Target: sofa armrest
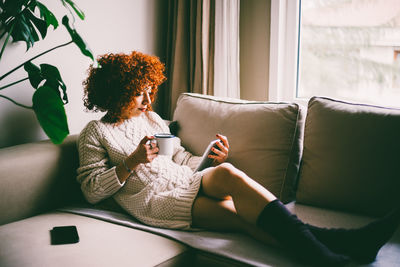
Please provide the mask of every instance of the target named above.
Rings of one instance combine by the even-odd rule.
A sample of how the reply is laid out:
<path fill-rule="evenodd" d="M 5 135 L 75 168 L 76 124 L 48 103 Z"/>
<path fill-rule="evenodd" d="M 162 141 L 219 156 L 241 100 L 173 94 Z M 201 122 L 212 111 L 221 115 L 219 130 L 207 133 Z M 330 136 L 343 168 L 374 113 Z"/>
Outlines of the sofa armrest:
<path fill-rule="evenodd" d="M 78 165 L 78 155 L 76 147 L 76 140 L 77 136 L 70 136 L 60 145 L 55 145 L 48 141 L 26 144 L 0 149 L 0 211 L 0 225 L 25 218 L 54 208 L 65 204 L 82 200 L 82 196 L 76 178 L 76 169 Z"/>

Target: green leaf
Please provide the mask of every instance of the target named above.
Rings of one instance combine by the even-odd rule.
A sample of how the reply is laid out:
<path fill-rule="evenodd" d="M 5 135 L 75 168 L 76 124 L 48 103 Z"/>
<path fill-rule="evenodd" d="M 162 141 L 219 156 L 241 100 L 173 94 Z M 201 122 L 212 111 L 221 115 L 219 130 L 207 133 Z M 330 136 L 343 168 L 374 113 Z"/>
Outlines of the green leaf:
<path fill-rule="evenodd" d="M 45 80 L 44 86 L 51 88 L 60 96 L 60 88 L 63 94 L 62 98 L 65 104 L 69 103 L 68 102 L 68 98 L 66 90 L 67 90 L 66 86 L 61 77 L 59 70 L 55 66 L 48 64 L 40 64 L 40 68 L 31 62 L 24 63 L 24 68 L 28 75 L 31 84 L 36 90 L 41 82 Z"/>
<path fill-rule="evenodd" d="M 46 37 L 49 25 L 59 25 L 53 14 L 43 5 L 34 0 L 17 0 L 13 1 L 7 0 L 4 5 L 4 9 L 1 10 L 0 23 L 0 27 L 7 32 L 11 32 L 11 35 L 13 42 L 24 41 L 27 46 L 27 50 L 33 46 L 35 42 Z M 37 6 L 41 14 L 39 17 L 34 13 Z"/>
<path fill-rule="evenodd" d="M 25 2 L 24 5 L 26 5 L 30 10 L 34 12 L 34 11 L 36 7 L 36 3 L 37 4 L 36 0 L 28 0 L 26 4 Z"/>
<path fill-rule="evenodd" d="M 52 65 L 48 64 L 40 64 L 41 73 L 45 79 L 53 79 L 58 81 L 62 81 L 60 73 L 56 67 Z"/>
<path fill-rule="evenodd" d="M 82 53 L 83 54 L 89 57 L 94 61 L 94 58 L 92 53 L 89 47 L 88 46 L 80 36 L 75 29 L 72 29 L 69 24 L 69 20 L 67 16 L 64 16 L 62 19 L 62 23 L 67 29 L 71 37 L 73 42 L 78 46 Z"/>
<path fill-rule="evenodd" d="M 51 24 L 55 30 L 57 28 L 59 24 L 55 16 L 46 6 L 41 3 L 37 1 L 37 7 L 38 7 L 40 11 L 40 15 L 46 22 L 48 28 Z"/>
<path fill-rule="evenodd" d="M 7 22 L 6 30 L 10 30 L 7 27 L 12 27 L 14 24 L 14 29 L 11 33 L 12 39 L 13 37 L 13 42 L 24 41 L 27 46 L 27 50 L 34 45 L 35 42 L 40 40 L 38 33 L 39 32 L 43 40 L 47 33 L 47 25 L 45 21 L 36 17 L 30 9 L 26 8 L 15 16 L 11 16 Z"/>
<path fill-rule="evenodd" d="M 33 108 L 40 124 L 43 129 L 52 142 L 56 144 L 60 144 L 65 138 L 69 133 L 67 119 L 63 103 L 59 96 L 52 88 L 45 86 L 40 86 L 35 92 L 32 99 L 33 103 Z"/>
<path fill-rule="evenodd" d="M 27 3 L 26 2 L 25 0 L 16 0 L 14 1 L 5 1 L 4 4 L 4 10 L 11 14 L 15 15 L 22 10 L 23 6 Z"/>
<path fill-rule="evenodd" d="M 31 62 L 30 61 L 26 63 L 25 62 L 24 67 L 25 70 L 28 74 L 29 80 L 32 86 L 32 88 L 33 86 L 36 90 L 38 86 L 43 79 L 41 73 L 40 68 L 35 65 Z"/>
<path fill-rule="evenodd" d="M 63 96 L 64 104 L 68 104 L 68 99 L 66 91 L 66 86 L 61 77 L 60 73 L 56 67 L 49 64 L 41 64 L 40 66 L 41 70 L 41 74 L 44 79 L 46 79 L 46 81 L 45 85 L 52 87 L 56 92 L 59 92 L 59 87 L 61 88 L 63 92 Z"/>
<path fill-rule="evenodd" d="M 30 22 L 28 19 L 27 21 L 24 17 L 24 20 L 23 20 L 28 29 L 27 32 L 32 45 L 33 47 L 34 42 L 39 41 L 39 36 L 36 31 L 34 27 Z"/>
<path fill-rule="evenodd" d="M 43 39 L 46 37 L 47 31 L 48 26 L 46 21 L 41 19 L 37 17 L 29 10 L 27 10 L 26 15 L 29 19 L 31 24 L 33 25 L 33 23 L 38 30 L 41 35 L 42 39 Z M 32 30 L 36 32 L 37 31 L 33 28 Z"/>
<path fill-rule="evenodd" d="M 64 6 L 65 6 L 66 8 L 67 4 L 72 7 L 75 12 L 79 17 L 82 21 L 83 20 L 85 19 L 85 15 L 83 11 L 70 0 L 61 0 Z"/>
<path fill-rule="evenodd" d="M 27 51 L 31 46 L 32 48 L 34 41 L 35 43 L 34 37 L 31 33 L 29 26 L 26 22 L 23 16 L 22 16 L 18 19 L 20 20 L 15 21 L 15 25 L 14 29 L 11 34 L 12 38 L 13 38 L 13 42 L 22 41 L 26 42 L 27 47 Z"/>

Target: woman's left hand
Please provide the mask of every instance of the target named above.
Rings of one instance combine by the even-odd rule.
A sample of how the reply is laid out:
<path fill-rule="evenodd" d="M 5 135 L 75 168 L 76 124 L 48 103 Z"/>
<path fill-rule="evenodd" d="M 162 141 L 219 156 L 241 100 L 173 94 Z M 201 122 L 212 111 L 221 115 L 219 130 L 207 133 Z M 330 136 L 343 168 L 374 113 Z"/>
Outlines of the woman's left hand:
<path fill-rule="evenodd" d="M 221 140 L 217 142 L 216 143 L 219 149 L 214 148 L 214 147 L 211 149 L 212 151 L 215 155 L 210 155 L 207 157 L 214 159 L 213 165 L 216 166 L 224 162 L 225 162 L 228 157 L 229 149 L 229 143 L 227 137 L 219 134 L 216 134 L 217 138 Z"/>

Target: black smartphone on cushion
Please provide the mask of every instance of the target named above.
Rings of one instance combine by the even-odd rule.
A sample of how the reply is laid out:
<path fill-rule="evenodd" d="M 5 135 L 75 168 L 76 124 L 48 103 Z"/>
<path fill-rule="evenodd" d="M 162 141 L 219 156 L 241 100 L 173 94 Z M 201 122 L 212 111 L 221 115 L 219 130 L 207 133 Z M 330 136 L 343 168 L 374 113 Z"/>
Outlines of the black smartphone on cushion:
<path fill-rule="evenodd" d="M 76 226 L 57 226 L 50 230 L 51 238 L 51 244 L 53 245 L 66 244 L 70 244 L 79 242 L 79 237 Z"/>

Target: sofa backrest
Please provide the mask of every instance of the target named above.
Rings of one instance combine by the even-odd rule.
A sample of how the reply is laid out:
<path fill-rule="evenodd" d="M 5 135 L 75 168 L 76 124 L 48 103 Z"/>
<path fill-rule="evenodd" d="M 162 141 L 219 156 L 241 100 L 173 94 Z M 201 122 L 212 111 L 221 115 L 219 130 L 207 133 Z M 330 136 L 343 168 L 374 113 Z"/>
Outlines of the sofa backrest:
<path fill-rule="evenodd" d="M 314 97 L 309 100 L 304 137 L 304 149 L 297 193 L 297 201 L 301 203 L 373 216 L 382 216 L 400 204 L 400 113 L 400 109 L 352 103 L 321 97 Z"/>
<path fill-rule="evenodd" d="M 55 145 L 48 141 L 26 144 L 0 149 L 0 225 L 25 218 L 74 201 L 82 201 L 82 195 L 78 184 L 76 181 L 76 169 L 78 165 L 78 155 L 76 145 L 76 140 L 77 136 L 73 135 L 66 138 L 62 145 Z"/>
<path fill-rule="evenodd" d="M 228 137 L 230 146 L 228 161 L 267 188 L 285 203 L 294 199 L 294 190 L 300 161 L 303 130 L 303 112 L 297 104 L 291 103 L 280 103 L 249 101 L 186 93 L 179 97 L 173 119 L 178 125 L 178 134 L 184 146 L 195 155 L 202 155 L 205 149 L 211 140 L 216 139 L 215 135 L 219 133 Z"/>

